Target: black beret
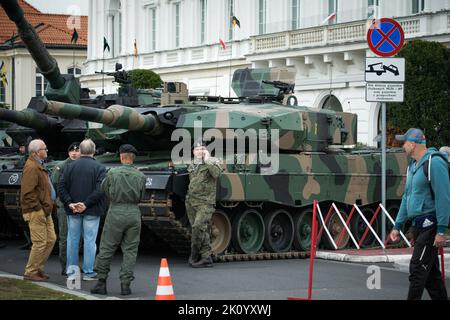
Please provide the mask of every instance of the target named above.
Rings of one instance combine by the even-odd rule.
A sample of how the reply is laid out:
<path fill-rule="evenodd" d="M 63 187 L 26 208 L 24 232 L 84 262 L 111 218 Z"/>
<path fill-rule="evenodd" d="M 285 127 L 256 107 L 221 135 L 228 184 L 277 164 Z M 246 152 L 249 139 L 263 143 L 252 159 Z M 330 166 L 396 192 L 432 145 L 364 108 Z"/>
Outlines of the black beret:
<path fill-rule="evenodd" d="M 73 142 L 68 148 L 68 152 L 75 150 L 79 150 L 80 146 L 79 148 L 80 143 L 78 142 Z"/>
<path fill-rule="evenodd" d="M 119 153 L 132 153 L 136 155 L 137 155 L 137 151 L 134 146 L 133 146 L 130 144 L 122 144 L 119 149 Z"/>

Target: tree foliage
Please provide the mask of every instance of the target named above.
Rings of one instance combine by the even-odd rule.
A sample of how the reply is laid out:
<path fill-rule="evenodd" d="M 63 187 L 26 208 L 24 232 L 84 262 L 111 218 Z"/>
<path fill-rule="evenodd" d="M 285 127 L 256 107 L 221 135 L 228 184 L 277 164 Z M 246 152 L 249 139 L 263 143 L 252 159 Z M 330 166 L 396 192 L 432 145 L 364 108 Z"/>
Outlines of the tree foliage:
<path fill-rule="evenodd" d="M 159 75 L 154 72 L 150 70 L 144 69 L 135 69 L 128 72 L 131 79 L 131 86 L 137 89 L 149 89 L 161 87 L 163 82 L 162 81 Z"/>
<path fill-rule="evenodd" d="M 404 57 L 406 65 L 405 94 L 405 98 L 403 103 L 392 103 L 388 105 L 388 124 L 403 133 L 410 127 L 422 128 L 427 138 L 427 145 L 437 147 L 450 144 L 450 49 L 439 43 L 420 40 L 415 40 L 407 43 L 398 54 L 399 57 Z"/>

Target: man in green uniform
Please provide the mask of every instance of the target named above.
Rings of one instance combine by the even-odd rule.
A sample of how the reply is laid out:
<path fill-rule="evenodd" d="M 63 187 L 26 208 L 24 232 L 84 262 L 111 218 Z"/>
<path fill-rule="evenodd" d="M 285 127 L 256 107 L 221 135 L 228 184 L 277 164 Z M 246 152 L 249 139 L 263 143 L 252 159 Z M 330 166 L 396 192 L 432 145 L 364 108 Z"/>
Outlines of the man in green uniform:
<path fill-rule="evenodd" d="M 100 243 L 100 250 L 95 262 L 94 270 L 98 275 L 98 281 L 95 287 L 91 289 L 91 293 L 98 294 L 107 294 L 106 281 L 110 268 L 110 264 L 116 250 L 120 245 L 123 255 L 123 260 L 120 272 L 121 288 L 121 295 L 131 295 L 130 284 L 134 278 L 133 271 L 136 261 L 140 239 L 141 221 L 141 214 L 138 204 L 144 198 L 146 181 L 145 175 L 132 165 L 138 152 L 132 145 L 126 144 L 119 148 L 121 166 L 110 170 L 102 183 L 102 189 L 105 193 L 109 201 L 109 208 L 104 225 Z"/>
<path fill-rule="evenodd" d="M 203 140 L 195 141 L 193 148 L 194 158 L 188 169 L 190 181 L 185 203 L 187 213 L 191 226 L 191 254 L 189 260 L 189 265 L 194 268 L 213 267 L 211 255 L 210 232 L 210 225 L 212 216 L 215 210 L 216 196 L 216 186 L 217 180 L 222 170 L 221 164 L 219 159 L 211 157 Z"/>
<path fill-rule="evenodd" d="M 59 260 L 61 264 L 61 274 L 66 275 L 67 248 L 67 216 L 63 205 L 60 200 L 58 195 L 56 204 L 57 204 L 58 209 L 57 209 L 59 245 Z M 54 167 L 51 176 L 51 180 L 59 195 L 58 187 L 59 183 L 60 176 L 61 177 L 65 167 L 70 163 L 76 160 L 80 157 L 79 142 L 74 142 L 69 146 L 68 151 L 68 158 L 58 165 Z"/>

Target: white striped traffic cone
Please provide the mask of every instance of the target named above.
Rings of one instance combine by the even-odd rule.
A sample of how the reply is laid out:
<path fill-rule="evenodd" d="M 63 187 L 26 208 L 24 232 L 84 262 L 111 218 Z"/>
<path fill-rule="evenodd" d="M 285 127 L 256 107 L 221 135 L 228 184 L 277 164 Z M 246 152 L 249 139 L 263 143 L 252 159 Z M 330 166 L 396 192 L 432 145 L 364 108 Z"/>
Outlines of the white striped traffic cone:
<path fill-rule="evenodd" d="M 175 297 L 173 289 L 169 270 L 167 260 L 166 258 L 162 258 L 161 261 L 160 270 L 157 283 L 157 289 L 155 297 L 155 300 L 175 300 Z"/>

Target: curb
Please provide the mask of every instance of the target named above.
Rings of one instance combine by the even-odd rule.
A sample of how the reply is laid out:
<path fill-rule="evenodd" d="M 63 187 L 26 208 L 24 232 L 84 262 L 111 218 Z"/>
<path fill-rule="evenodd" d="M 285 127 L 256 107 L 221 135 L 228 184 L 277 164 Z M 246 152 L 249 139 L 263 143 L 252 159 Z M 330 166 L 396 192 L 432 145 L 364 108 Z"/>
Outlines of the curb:
<path fill-rule="evenodd" d="M 411 256 L 410 254 L 406 255 L 380 255 L 370 256 L 354 255 L 338 253 L 319 251 L 317 251 L 316 256 L 317 258 L 326 260 L 330 260 L 346 262 L 352 262 L 375 263 L 394 263 L 398 261 L 405 260 L 410 260 Z"/>
<path fill-rule="evenodd" d="M 89 300 L 123 300 L 119 298 L 111 296 L 111 297 L 108 296 L 104 298 L 100 298 L 96 296 L 85 293 L 80 291 L 70 290 L 62 286 L 54 284 L 47 282 L 31 282 L 39 286 L 49 289 L 72 295 Z M 23 280 L 23 276 L 19 276 L 12 274 L 11 274 L 4 272 L 0 272 L 0 277 L 7 278 Z"/>

